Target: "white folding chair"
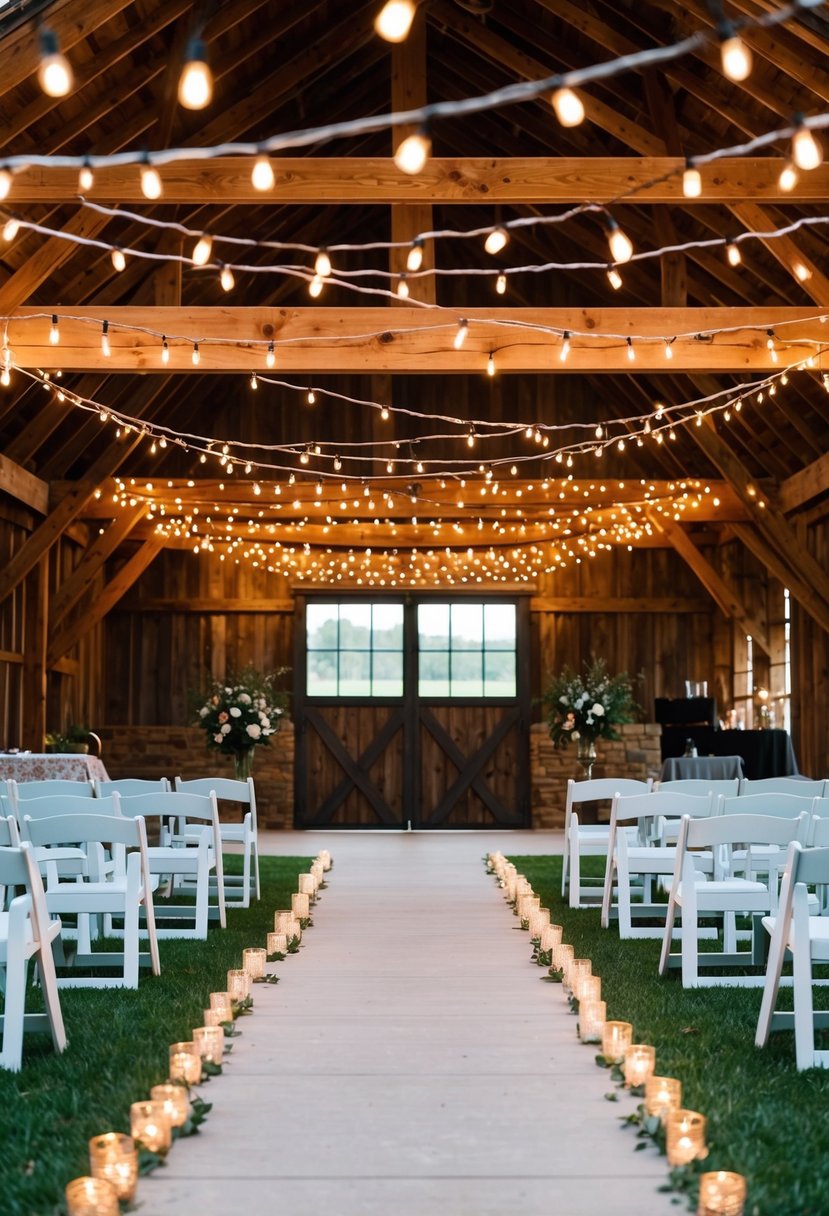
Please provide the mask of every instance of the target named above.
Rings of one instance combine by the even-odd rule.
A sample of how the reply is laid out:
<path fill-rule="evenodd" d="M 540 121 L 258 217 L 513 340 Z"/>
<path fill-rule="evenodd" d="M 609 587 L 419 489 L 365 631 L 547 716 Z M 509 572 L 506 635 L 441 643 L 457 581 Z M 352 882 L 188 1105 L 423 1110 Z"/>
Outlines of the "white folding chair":
<path fill-rule="evenodd" d="M 96 915 L 123 920 L 123 952 L 87 951 L 79 929 L 78 950 L 73 960 L 73 966 L 95 969 L 121 968 L 120 974 L 113 976 L 60 977 L 58 986 L 77 987 L 137 987 L 140 963 L 149 963 L 155 976 L 161 973 L 153 909 L 152 887 L 144 819 L 87 812 L 35 819 L 27 815 L 24 821 L 27 834 L 34 845 L 44 848 L 74 844 L 85 849 L 88 866 L 72 880 L 51 876 L 47 877 L 46 905 L 50 913 L 61 916 L 76 915 L 80 919 Z M 105 846 L 109 846 L 115 867 L 107 874 L 102 873 L 98 861 Z M 145 916 L 149 954 L 141 953 L 139 931 L 141 909 Z"/>
<path fill-rule="evenodd" d="M 720 798 L 717 813 L 721 815 L 740 814 L 765 815 L 794 818 L 806 812 L 810 817 L 816 813 L 815 796 L 807 793 L 802 796 L 793 792 L 771 790 L 759 793 L 742 793 L 736 798 Z M 770 845 L 764 846 L 758 844 L 752 851 L 752 864 L 762 872 L 762 863 L 772 859 L 778 871 L 782 871 L 786 852 L 786 848 L 776 848 Z M 735 848 L 731 855 L 731 863 L 735 873 L 740 871 L 742 862 L 746 857 L 745 851 Z M 797 783 L 809 787 L 811 782 Z M 746 873 L 747 878 L 754 876 Z"/>
<path fill-rule="evenodd" d="M 796 818 L 779 818 L 764 815 L 736 814 L 699 819 L 682 816 L 677 853 L 667 912 L 658 974 L 665 975 L 670 967 L 681 967 L 683 987 L 724 986 L 752 986 L 762 982 L 761 976 L 722 972 L 715 976 L 699 975 L 700 965 L 716 968 L 762 966 L 762 940 L 755 922 L 776 909 L 778 894 L 778 867 L 767 855 L 756 867 L 751 855 L 754 846 L 784 848 L 794 839 L 805 842 L 811 829 L 810 816 L 805 812 Z M 723 951 L 699 953 L 699 920 L 710 917 L 723 920 Z M 750 951 L 738 951 L 734 924 L 737 913 L 751 916 L 753 927 Z M 694 865 L 696 850 L 711 851 L 714 861 L 712 878 L 704 874 Z M 682 913 L 681 953 L 670 952 L 677 913 Z M 735 873 L 730 862 L 733 849 L 743 849 L 742 874 Z M 759 880 L 758 873 L 765 871 L 766 881 Z"/>
<path fill-rule="evenodd" d="M 151 779 L 131 778 L 103 781 L 96 778 L 93 783 L 95 795 L 99 798 L 107 797 L 114 793 L 118 793 L 120 797 L 130 797 L 159 792 L 168 792 L 172 789 L 168 778 Z"/>
<path fill-rule="evenodd" d="M 175 791 L 203 794 L 214 792 L 220 804 L 226 802 L 242 807 L 242 819 L 240 823 L 228 823 L 220 820 L 221 839 L 225 843 L 241 843 L 243 851 L 243 875 L 225 875 L 224 880 L 227 906 L 248 908 L 252 891 L 257 901 L 260 897 L 258 834 L 255 791 L 252 776 L 244 781 L 219 777 L 184 780 L 178 775 L 175 779 Z M 241 898 L 231 900 L 230 896 L 241 894 Z"/>
<path fill-rule="evenodd" d="M 165 840 L 169 824 L 177 825 L 171 843 L 151 846 L 149 850 L 150 871 L 154 875 L 171 879 L 171 891 L 184 895 L 192 886 L 195 904 L 158 903 L 157 921 L 177 921 L 175 927 L 159 927 L 158 936 L 165 938 L 207 938 L 209 916 L 217 917 L 222 928 L 226 926 L 223 866 L 219 818 L 215 795 L 177 792 L 159 792 L 120 799 L 121 814 L 159 821 L 159 839 Z M 216 905 L 210 906 L 211 876 L 215 876 Z M 189 926 L 178 923 L 185 920 L 193 922 Z"/>
<path fill-rule="evenodd" d="M 579 822 L 577 806 L 598 801 L 610 801 L 616 794 L 631 795 L 649 793 L 653 782 L 622 778 L 603 778 L 582 781 L 568 780 L 565 810 L 564 839 L 564 850 L 562 866 L 562 898 L 568 898 L 572 908 L 584 907 L 591 898 L 596 902 L 601 900 L 603 887 L 600 879 L 590 883 L 583 883 L 581 877 L 581 858 L 585 856 L 606 856 L 609 837 L 609 824 L 584 825 Z"/>
<path fill-rule="evenodd" d="M 827 782 L 823 780 L 814 780 L 796 776 L 783 776 L 777 777 L 753 780 L 746 778 L 742 778 L 740 784 L 740 795 L 771 794 L 789 794 L 801 797 L 818 797 L 825 796 L 827 792 Z"/>
<path fill-rule="evenodd" d="M 725 797 L 735 797 L 739 794 L 740 778 L 707 780 L 703 778 L 681 778 L 673 780 L 661 782 L 654 788 L 660 792 L 666 792 L 698 795 L 713 794 L 715 799 L 721 795 Z"/>
<path fill-rule="evenodd" d="M 829 1010 L 814 1011 L 812 962 L 829 963 L 829 917 L 812 915 L 808 885 L 829 886 L 829 846 L 803 849 L 799 841 L 790 843 L 776 916 L 765 917 L 762 923 L 771 936 L 765 982 L 755 1039 L 756 1047 L 766 1047 L 771 1032 L 782 1029 L 794 1029 L 797 1070 L 815 1067 L 829 1067 L 829 1050 L 815 1050 L 814 1029 L 829 1027 Z M 777 1011 L 776 1006 L 781 985 L 783 964 L 787 956 L 792 958 L 794 1011 Z M 823 834 L 829 821 L 823 820 Z"/>
<path fill-rule="evenodd" d="M 20 888 L 22 893 L 12 898 L 8 910 L 0 913 L 0 967 L 5 995 L 4 1013 L 0 1019 L 3 1031 L 0 1067 L 18 1072 L 22 1064 L 23 1037 L 26 1030 L 50 1030 L 55 1050 L 62 1052 L 67 1043 L 57 987 L 51 942 L 61 931 L 61 920 L 50 921 L 39 871 L 32 858 L 30 844 L 15 847 L 0 846 L 0 886 L 10 889 Z M 45 1013 L 25 1014 L 25 1003 L 28 978 L 28 965 L 31 960 L 35 962 L 46 1009 Z"/>
<path fill-rule="evenodd" d="M 634 919 L 664 919 L 666 904 L 652 902 L 650 889 L 654 878 L 672 876 L 676 858 L 676 846 L 660 844 L 649 834 L 655 819 L 669 818 L 679 821 L 684 814 L 693 818 L 708 817 L 716 811 L 716 802 L 711 794 L 699 795 L 666 792 L 659 790 L 644 795 L 618 796 L 613 798 L 601 918 L 602 927 L 607 928 L 613 915 L 618 915 L 619 938 L 662 938 L 663 927 L 634 925 Z M 633 902 L 632 875 L 643 876 L 642 902 Z M 627 827 L 635 830 L 636 842 L 632 844 Z M 617 908 L 613 907 L 614 886 L 617 891 Z"/>
<path fill-rule="evenodd" d="M 61 779 L 50 779 L 18 782 L 11 778 L 7 783 L 9 793 L 17 809 L 21 803 L 34 799 L 53 796 L 94 797 L 94 789 L 92 781 L 80 781 Z M 17 813 L 19 823 L 21 813 L 18 808 Z"/>

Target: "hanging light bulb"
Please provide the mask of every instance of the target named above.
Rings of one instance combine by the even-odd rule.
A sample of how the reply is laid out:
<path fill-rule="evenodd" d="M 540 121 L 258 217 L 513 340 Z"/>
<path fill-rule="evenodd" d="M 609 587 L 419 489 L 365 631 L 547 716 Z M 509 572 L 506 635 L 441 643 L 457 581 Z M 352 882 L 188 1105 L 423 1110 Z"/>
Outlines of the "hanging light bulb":
<path fill-rule="evenodd" d="M 409 289 L 405 273 L 401 273 L 398 278 L 396 292 L 399 299 L 409 299 Z"/>
<path fill-rule="evenodd" d="M 86 193 L 92 189 L 94 182 L 94 175 L 90 164 L 86 161 L 79 171 L 78 188 L 80 193 Z"/>
<path fill-rule="evenodd" d="M 742 262 L 741 253 L 739 247 L 734 241 L 728 241 L 725 248 L 728 263 L 733 267 L 737 266 Z"/>
<path fill-rule="evenodd" d="M 619 290 L 623 284 L 622 278 L 618 270 L 612 266 L 607 267 L 607 277 L 611 287 L 615 290 Z"/>
<path fill-rule="evenodd" d="M 404 41 L 409 34 L 416 10 L 416 5 L 413 0 L 387 0 L 375 19 L 374 27 L 377 34 L 386 41 L 396 43 Z"/>
<path fill-rule="evenodd" d="M 486 252 L 491 255 L 495 255 L 505 248 L 509 240 L 509 232 L 502 226 L 498 226 L 485 237 L 484 246 Z"/>
<path fill-rule="evenodd" d="M 490 352 L 487 363 L 487 373 L 489 377 L 494 377 L 496 369 L 495 364 L 494 353 Z"/>
<path fill-rule="evenodd" d="M 424 244 L 422 238 L 418 237 L 412 243 L 407 255 L 407 260 L 406 267 L 409 272 L 417 272 L 421 268 L 423 260 L 423 250 Z"/>
<path fill-rule="evenodd" d="M 251 389 L 255 391 L 258 390 L 258 380 L 255 372 L 252 372 L 250 379 L 250 385 Z"/>
<path fill-rule="evenodd" d="M 110 342 L 108 333 L 109 323 L 106 319 L 102 322 L 101 343 L 101 350 L 104 357 L 110 357 L 111 353 Z"/>
<path fill-rule="evenodd" d="M 778 178 L 778 186 L 782 192 L 791 192 L 797 183 L 799 176 L 796 169 L 791 161 L 785 161 Z"/>
<path fill-rule="evenodd" d="M 453 340 L 453 345 L 455 350 L 460 350 L 464 343 L 468 334 L 468 321 L 465 319 L 461 319 L 458 324 L 458 327 Z"/>
<path fill-rule="evenodd" d="M 58 318 L 56 314 L 52 314 L 49 335 L 49 340 L 50 344 L 55 345 L 59 344 L 60 338 Z"/>
<path fill-rule="evenodd" d="M 627 343 L 627 357 L 630 362 L 635 361 L 636 357 L 635 349 L 631 337 L 627 337 L 626 341 Z"/>
<path fill-rule="evenodd" d="M 14 217 L 10 217 L 3 226 L 2 233 L 4 241 L 11 242 L 16 236 L 20 227 L 19 221 Z"/>
<path fill-rule="evenodd" d="M 801 115 L 796 115 L 795 119 L 796 129 L 792 142 L 792 158 L 796 166 L 802 170 L 807 171 L 814 169 L 820 164 L 823 158 L 823 151 L 821 146 L 804 123 Z"/>
<path fill-rule="evenodd" d="M 614 261 L 622 264 L 629 261 L 633 253 L 633 247 L 631 241 L 619 226 L 614 217 L 607 216 L 607 233 L 610 251 Z"/>
<path fill-rule="evenodd" d="M 206 107 L 212 99 L 213 87 L 213 76 L 207 60 L 207 53 L 204 41 L 198 37 L 192 37 L 187 45 L 184 60 L 184 65 L 178 82 L 178 100 L 183 107 L 192 110 L 200 110 Z"/>
<path fill-rule="evenodd" d="M 268 368 L 272 368 L 275 366 L 276 358 L 274 346 L 274 342 L 270 341 L 267 349 L 265 362 Z"/>
<path fill-rule="evenodd" d="M 122 272 L 126 266 L 126 260 L 125 255 L 122 249 L 118 247 L 114 247 L 111 251 L 110 255 L 112 264 L 116 272 Z"/>
<path fill-rule="evenodd" d="M 169 363 L 170 355 L 168 343 L 165 334 L 162 338 L 161 359 L 162 364 L 166 365 Z"/>
<path fill-rule="evenodd" d="M 326 247 L 322 246 L 318 251 L 315 260 L 314 268 L 316 274 L 323 278 L 330 276 L 332 272 L 332 265 Z"/>
<path fill-rule="evenodd" d="M 381 410 L 381 419 L 386 422 L 389 418 L 390 414 L 388 407 L 384 405 Z"/>
<path fill-rule="evenodd" d="M 417 175 L 423 170 L 431 151 L 431 141 L 425 127 L 403 139 L 396 149 L 393 158 L 395 164 L 400 171 L 410 175 Z"/>
<path fill-rule="evenodd" d="M 800 261 L 796 261 L 793 265 L 792 269 L 795 276 L 800 282 L 807 282 L 812 276 L 812 270 Z"/>
<path fill-rule="evenodd" d="M 163 188 L 160 176 L 157 170 L 147 161 L 140 169 L 140 179 L 142 192 L 147 199 L 156 200 L 161 196 Z"/>
<path fill-rule="evenodd" d="M 193 344 L 193 348 L 191 356 L 191 360 L 193 365 L 199 365 L 201 356 L 200 357 L 199 343 L 197 342 Z"/>
<path fill-rule="evenodd" d="M 467 437 L 467 446 L 471 448 L 475 446 L 476 440 L 476 434 L 473 426 L 470 426 Z"/>
<path fill-rule="evenodd" d="M 51 29 L 42 28 L 40 32 L 40 58 L 37 74 L 39 83 L 46 96 L 57 98 L 67 96 L 73 86 L 73 74 L 69 62 L 60 52 L 56 35 Z"/>
<path fill-rule="evenodd" d="M 565 362 L 569 356 L 570 350 L 570 335 L 569 331 L 564 331 L 562 343 L 559 356 L 561 362 Z"/>
<path fill-rule="evenodd" d="M 213 240 L 211 235 L 207 233 L 203 233 L 198 240 L 194 248 L 191 259 L 196 266 L 205 266 L 210 260 L 212 252 Z"/>
<path fill-rule="evenodd" d="M 673 354 L 672 343 L 674 339 L 669 340 L 665 338 L 664 343 L 664 354 L 665 358 L 669 360 L 673 358 Z"/>
<path fill-rule="evenodd" d="M 735 82 L 743 81 L 750 75 L 752 68 L 752 54 L 749 48 L 741 38 L 735 33 L 732 24 L 725 22 L 720 29 L 721 39 L 720 49 L 722 70 L 725 76 Z"/>
<path fill-rule="evenodd" d="M 251 175 L 251 179 L 254 189 L 264 192 L 273 189 L 275 182 L 275 178 L 273 168 L 269 158 L 263 154 L 255 160 Z"/>
<path fill-rule="evenodd" d="M 313 406 L 316 402 L 316 397 L 315 392 L 309 388 L 306 399 L 309 406 Z"/>
<path fill-rule="evenodd" d="M 12 175 L 8 168 L 5 167 L 0 170 L 0 200 L 4 199 L 8 196 L 12 183 Z"/>
<path fill-rule="evenodd" d="M 507 286 L 507 277 L 505 273 L 500 272 L 497 277 L 495 287 L 496 293 L 503 296 L 506 292 Z"/>
<path fill-rule="evenodd" d="M 315 274 L 309 283 L 309 295 L 313 298 L 318 298 L 322 293 L 324 285 L 324 281 L 320 275 Z"/>
<path fill-rule="evenodd" d="M 702 192 L 702 182 L 700 173 L 689 158 L 686 162 L 686 166 L 683 175 L 682 182 L 683 196 L 687 198 L 698 198 Z"/>
<path fill-rule="evenodd" d="M 778 363 L 779 359 L 778 353 L 776 348 L 773 330 L 769 329 L 767 332 L 767 348 L 770 353 L 770 356 L 772 363 Z"/>
<path fill-rule="evenodd" d="M 552 94 L 551 100 L 558 122 L 564 127 L 574 127 L 578 125 L 584 120 L 585 114 L 583 103 L 577 94 L 571 89 L 567 87 L 561 87 Z"/>

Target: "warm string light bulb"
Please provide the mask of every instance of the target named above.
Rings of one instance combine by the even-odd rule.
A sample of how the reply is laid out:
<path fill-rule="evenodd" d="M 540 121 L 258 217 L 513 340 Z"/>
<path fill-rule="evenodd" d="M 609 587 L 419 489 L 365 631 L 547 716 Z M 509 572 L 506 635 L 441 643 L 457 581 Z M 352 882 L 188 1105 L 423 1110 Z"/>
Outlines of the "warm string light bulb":
<path fill-rule="evenodd" d="M 797 127 L 792 142 L 792 158 L 796 166 L 805 172 L 814 169 L 823 161 L 823 148 L 803 122 L 802 118 L 798 116 L 795 120 Z"/>
<path fill-rule="evenodd" d="M 213 241 L 211 235 L 207 233 L 203 233 L 198 240 L 194 248 L 191 259 L 196 266 L 205 266 L 210 260 L 212 252 Z"/>
<path fill-rule="evenodd" d="M 8 243 L 14 240 L 19 231 L 20 225 L 19 221 L 14 217 L 10 217 L 3 226 L 2 232 L 3 240 Z"/>
<path fill-rule="evenodd" d="M 405 273 L 401 273 L 398 278 L 396 293 L 399 299 L 409 299 L 409 288 Z"/>
<path fill-rule="evenodd" d="M 425 129 L 421 129 L 402 140 L 395 150 L 393 158 L 395 164 L 400 171 L 412 176 L 420 173 L 425 166 L 431 151 L 431 141 Z"/>
<path fill-rule="evenodd" d="M 502 226 L 498 226 L 487 235 L 484 242 L 484 249 L 489 255 L 494 255 L 502 251 L 506 246 L 509 240 L 509 234 L 506 228 Z"/>
<path fill-rule="evenodd" d="M 497 294 L 502 295 L 506 294 L 507 284 L 507 277 L 504 272 L 500 272 L 496 279 L 495 289 Z"/>
<path fill-rule="evenodd" d="M 320 275 L 315 273 L 309 283 L 308 291 L 310 296 L 315 299 L 320 297 L 322 293 L 324 285 L 324 280 Z"/>
<path fill-rule="evenodd" d="M 207 54 L 205 44 L 201 38 L 195 37 L 189 41 L 186 49 L 183 68 L 178 85 L 178 100 L 183 107 L 192 110 L 200 110 L 206 107 L 212 99 L 213 87 L 213 76 L 207 60 Z"/>
<path fill-rule="evenodd" d="M 689 159 L 686 163 L 686 167 L 683 174 L 682 183 L 683 196 L 686 198 L 699 198 L 702 192 L 702 181 L 700 172 Z"/>
<path fill-rule="evenodd" d="M 744 41 L 735 33 L 730 25 L 726 24 L 724 28 L 720 46 L 722 73 L 731 81 L 740 82 L 748 78 L 752 69 L 752 53 Z"/>
<path fill-rule="evenodd" d="M 250 385 L 251 389 L 255 391 L 258 390 L 258 380 L 255 372 L 252 372 L 250 379 Z"/>
<path fill-rule="evenodd" d="M 416 272 L 420 270 L 423 260 L 423 239 L 418 237 L 412 243 L 407 255 L 407 260 L 406 267 L 409 272 Z"/>
<path fill-rule="evenodd" d="M 318 251 L 315 259 L 314 268 L 316 275 L 324 278 L 330 276 L 332 272 L 332 264 L 327 249 L 323 246 Z"/>
<path fill-rule="evenodd" d="M 101 351 L 104 357 L 110 357 L 111 351 L 109 336 L 109 322 L 105 319 L 102 324 L 101 339 Z"/>
<path fill-rule="evenodd" d="M 140 174 L 141 189 L 144 196 L 150 200 L 156 200 L 161 197 L 163 187 L 160 176 L 157 170 L 148 161 L 141 167 Z"/>
<path fill-rule="evenodd" d="M 56 35 L 51 29 L 43 28 L 40 32 L 40 58 L 37 74 L 39 83 L 43 91 L 47 96 L 58 98 L 68 95 L 73 86 L 73 74 L 69 62 L 60 52 Z"/>
<path fill-rule="evenodd" d="M 56 345 L 60 342 L 59 324 L 57 315 L 53 314 L 51 318 L 51 322 L 49 334 L 49 341 L 51 345 Z"/>
<path fill-rule="evenodd" d="M 162 337 L 161 360 L 162 364 L 166 365 L 169 364 L 170 355 L 168 343 L 165 334 Z"/>
<path fill-rule="evenodd" d="M 607 277 L 611 287 L 615 290 L 619 290 L 623 284 L 622 278 L 618 270 L 612 266 L 607 267 Z"/>
<path fill-rule="evenodd" d="M 626 341 L 627 345 L 627 357 L 630 362 L 635 361 L 636 357 L 635 349 L 633 345 L 632 337 L 627 337 Z"/>
<path fill-rule="evenodd" d="M 559 355 L 560 361 L 564 362 L 568 359 L 570 351 L 570 335 L 569 331 L 565 331 L 563 335 L 562 343 Z"/>
<path fill-rule="evenodd" d="M 0 169 L 0 200 L 4 199 L 8 196 L 13 180 L 12 175 L 8 168 L 4 167 Z"/>
<path fill-rule="evenodd" d="M 220 284 L 225 292 L 230 292 L 235 287 L 235 279 L 231 269 L 228 265 L 223 265 L 220 271 Z"/>
<path fill-rule="evenodd" d="M 778 178 L 778 185 L 782 192 L 792 192 L 798 181 L 798 172 L 790 160 L 785 162 Z"/>
<path fill-rule="evenodd" d="M 386 41 L 394 43 L 400 43 L 408 37 L 415 16 L 416 8 L 415 0 L 387 0 L 375 18 L 374 27 L 377 34 Z"/>
<path fill-rule="evenodd" d="M 306 399 L 309 406 L 313 406 L 316 402 L 316 397 L 315 392 L 309 388 Z"/>
<path fill-rule="evenodd" d="M 490 352 L 487 363 L 487 375 L 490 377 L 494 377 L 496 369 L 495 364 L 494 353 Z"/>
<path fill-rule="evenodd" d="M 673 349 L 672 344 L 675 339 L 664 339 L 664 355 L 667 360 L 673 359 Z"/>
<path fill-rule="evenodd" d="M 807 282 L 812 276 L 812 270 L 802 262 L 796 261 L 793 265 L 792 269 L 795 276 L 800 282 Z"/>
<path fill-rule="evenodd" d="M 78 183 L 78 188 L 80 193 L 86 193 L 92 189 L 94 182 L 94 176 L 93 171 L 90 165 L 86 162 L 81 168 L 79 172 Z"/>
<path fill-rule="evenodd" d="M 268 368 L 273 368 L 276 362 L 276 358 L 274 346 L 274 342 L 270 341 L 267 349 L 265 361 Z"/>
<path fill-rule="evenodd" d="M 775 343 L 775 339 L 773 330 L 767 330 L 767 348 L 770 353 L 770 356 L 772 363 L 778 363 L 779 358 Z"/>
<path fill-rule="evenodd" d="M 578 125 L 584 120 L 585 114 L 583 103 L 577 94 L 571 89 L 567 87 L 561 87 L 552 94 L 551 100 L 558 122 L 564 127 L 574 127 Z"/>
<path fill-rule="evenodd" d="M 251 181 L 254 189 L 264 192 L 273 189 L 275 182 L 275 178 L 273 168 L 269 158 L 263 154 L 255 160 L 251 175 Z"/>
<path fill-rule="evenodd" d="M 458 324 L 458 327 L 453 340 L 453 345 L 455 350 L 460 350 L 464 343 L 468 334 L 468 321 L 465 319 L 461 319 Z"/>
<path fill-rule="evenodd" d="M 199 343 L 197 341 L 193 346 L 191 357 L 192 365 L 199 365 L 201 356 L 200 355 Z"/>
<path fill-rule="evenodd" d="M 126 268 L 126 258 L 122 249 L 118 247 L 114 247 L 111 251 L 110 257 L 114 269 L 120 273 Z"/>
<path fill-rule="evenodd" d="M 633 247 L 631 241 L 621 229 L 616 221 L 612 216 L 608 216 L 607 223 L 607 233 L 609 246 L 614 262 L 623 264 L 629 261 L 633 253 Z"/>
<path fill-rule="evenodd" d="M 730 266 L 734 267 L 739 266 L 742 260 L 739 247 L 734 241 L 728 241 L 725 248 L 727 260 Z"/>

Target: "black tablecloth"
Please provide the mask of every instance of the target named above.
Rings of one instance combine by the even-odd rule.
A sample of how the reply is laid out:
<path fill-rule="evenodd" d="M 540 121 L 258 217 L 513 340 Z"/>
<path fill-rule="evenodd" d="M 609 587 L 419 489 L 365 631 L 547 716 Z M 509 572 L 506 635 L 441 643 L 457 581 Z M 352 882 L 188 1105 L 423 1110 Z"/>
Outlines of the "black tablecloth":
<path fill-rule="evenodd" d="M 660 782 L 688 779 L 730 780 L 744 776 L 742 758 L 738 755 L 731 756 L 669 757 L 663 761 Z"/>
<path fill-rule="evenodd" d="M 687 738 L 693 738 L 700 756 L 742 756 L 744 775 L 752 781 L 767 777 L 796 775 L 798 767 L 789 733 L 781 729 L 750 731 L 731 730 L 715 731 L 704 727 L 686 726 L 682 727 L 663 727 L 662 740 L 662 759 L 683 755 Z"/>

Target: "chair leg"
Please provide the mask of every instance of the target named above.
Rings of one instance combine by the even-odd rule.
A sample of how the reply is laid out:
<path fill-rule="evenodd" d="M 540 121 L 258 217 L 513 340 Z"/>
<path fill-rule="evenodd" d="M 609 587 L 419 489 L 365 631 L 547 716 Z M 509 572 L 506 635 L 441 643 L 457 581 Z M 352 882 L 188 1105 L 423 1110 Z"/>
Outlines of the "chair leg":
<path fill-rule="evenodd" d="M 567 849 L 569 853 L 569 907 L 579 909 L 581 900 L 580 865 L 578 830 L 578 819 L 574 814 L 571 818 L 569 837 L 567 844 Z"/>
<path fill-rule="evenodd" d="M 6 967 L 6 980 L 5 1011 L 3 1017 L 3 1037 L 0 1064 L 11 1071 L 19 1071 L 22 1065 L 25 1000 L 27 973 L 27 963 L 22 950 L 9 940 Z"/>
<path fill-rule="evenodd" d="M 126 905 L 124 910 L 123 969 L 123 982 L 125 987 L 137 988 L 139 981 L 139 904 L 137 891 L 131 890 L 128 883 Z"/>
<path fill-rule="evenodd" d="M 755 1038 L 755 1046 L 762 1048 L 768 1044 L 774 1013 L 776 1007 L 786 949 L 786 935 L 785 926 L 778 921 L 772 934 L 763 991 Z"/>
<path fill-rule="evenodd" d="M 617 881 L 618 922 L 620 939 L 629 939 L 633 937 L 631 906 L 630 877 L 629 871 L 617 865 L 616 877 Z"/>
<path fill-rule="evenodd" d="M 65 1049 L 67 1040 L 57 985 L 54 958 L 50 943 L 46 941 L 42 942 L 37 957 L 37 968 L 51 1031 L 53 1044 L 56 1051 L 61 1052 Z"/>
<path fill-rule="evenodd" d="M 793 961 L 794 1017 L 796 1064 L 798 1071 L 812 1067 L 815 1063 L 811 946 L 809 932 L 809 915 L 806 888 L 799 884 L 795 889 L 794 900 L 792 950 Z"/>
<path fill-rule="evenodd" d="M 569 852 L 569 826 L 570 816 L 568 815 L 565 820 L 563 846 L 562 869 L 561 895 L 563 900 L 567 898 L 568 888 Z"/>
<path fill-rule="evenodd" d="M 672 889 L 669 899 L 666 916 L 664 936 L 658 969 L 658 975 L 663 976 L 668 972 L 674 928 L 675 924 L 677 903 Z"/>
<path fill-rule="evenodd" d="M 259 857 L 258 842 L 255 836 L 251 842 L 251 846 L 254 868 L 255 894 L 256 901 L 259 901 L 261 897 L 260 890 L 260 876 Z"/>
<path fill-rule="evenodd" d="M 682 915 L 681 956 L 682 963 L 681 968 L 683 988 L 692 988 L 698 986 L 698 955 L 697 944 L 698 920 L 696 907 L 693 901 L 686 899 L 683 903 Z"/>

